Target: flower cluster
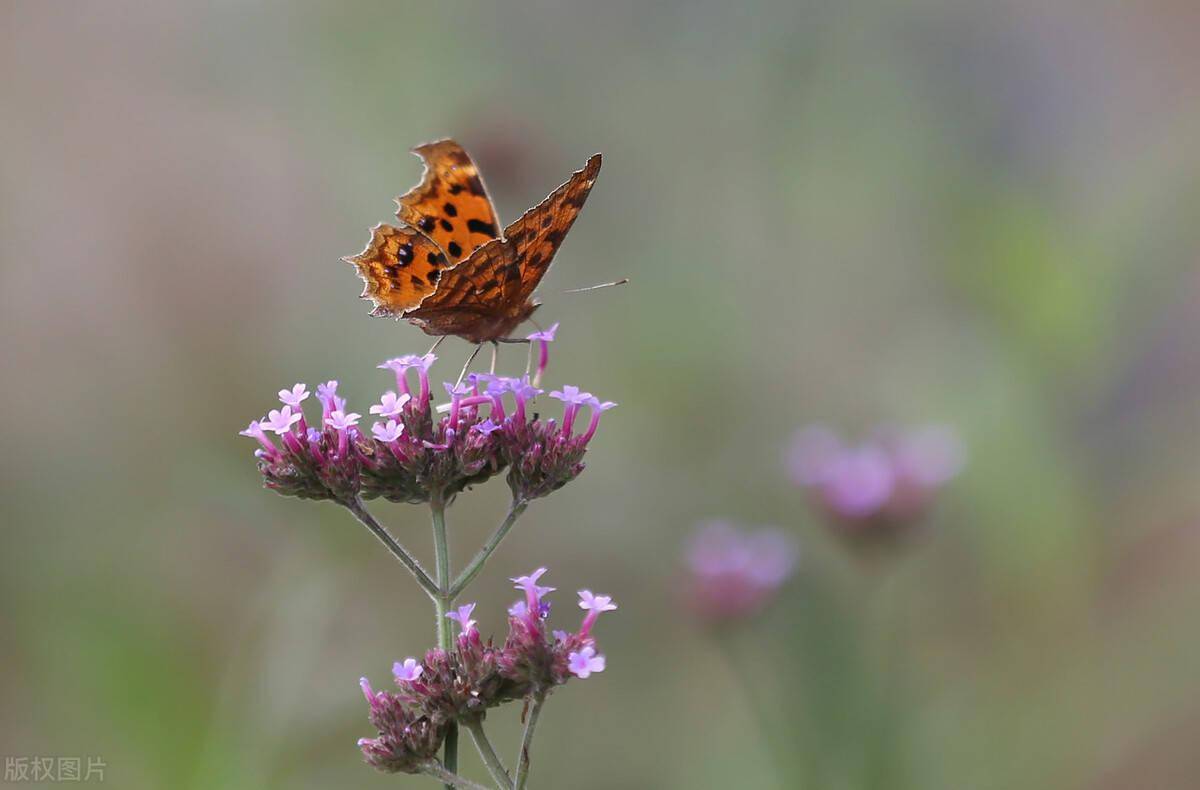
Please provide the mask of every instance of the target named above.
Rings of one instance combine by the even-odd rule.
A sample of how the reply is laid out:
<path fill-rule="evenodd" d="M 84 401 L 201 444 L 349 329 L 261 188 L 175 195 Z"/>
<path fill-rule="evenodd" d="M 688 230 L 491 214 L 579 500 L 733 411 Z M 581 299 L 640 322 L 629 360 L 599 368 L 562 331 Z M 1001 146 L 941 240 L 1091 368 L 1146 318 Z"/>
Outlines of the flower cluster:
<path fill-rule="evenodd" d="M 798 556 L 798 547 L 792 537 L 778 529 L 768 528 L 744 533 L 725 521 L 712 521 L 701 525 L 691 540 L 686 557 L 689 574 L 688 599 L 693 609 L 702 617 L 716 621 L 724 621 L 755 614 L 774 598 L 780 587 L 794 572 Z"/>
<path fill-rule="evenodd" d="M 579 590 L 579 605 L 586 613 L 577 632 L 548 631 L 546 623 L 551 608 L 546 597 L 554 588 L 537 585 L 546 569 L 542 568 L 512 581 L 525 595 L 508 610 L 509 633 L 502 647 L 482 638 L 472 616 L 476 604 L 465 604 L 445 616 L 458 624 L 459 632 L 452 650 L 430 649 L 421 661 L 412 656 L 392 666 L 397 692 L 373 692 L 366 677 L 360 681 L 370 705 L 370 721 L 379 730 L 379 737 L 358 742 L 368 762 L 384 771 L 406 770 L 436 752 L 439 743 L 428 740 L 442 737 L 449 723 L 483 715 L 488 708 L 533 695 L 544 695 L 573 677 L 586 678 L 605 669 L 605 657 L 598 653 L 592 630 L 600 614 L 617 608 L 610 597 Z"/>
<path fill-rule="evenodd" d="M 543 392 L 528 379 L 472 373 L 464 384 L 444 384 L 449 402 L 434 406 L 429 374 L 435 355 L 392 358 L 378 367 L 394 372 L 397 389 L 387 391 L 368 411 L 377 418 L 367 435 L 357 426 L 363 415 L 347 411 L 335 380 L 319 385 L 316 393 L 322 409 L 319 427 L 311 427 L 301 407 L 310 394 L 303 383 L 278 393 L 283 406 L 240 432 L 259 441 L 258 464 L 266 486 L 284 495 L 352 503 L 358 498 L 417 503 L 436 497 L 448 500 L 468 486 L 482 482 L 507 468 L 507 479 L 515 499 L 527 501 L 544 496 L 576 478 L 584 468 L 583 458 L 603 412 L 615 406 L 569 385 L 548 395 L 563 402 L 562 422 L 540 419 L 529 406 Z M 544 343 L 553 338 L 553 327 L 534 339 L 544 346 L 538 372 L 545 368 Z M 587 423 L 579 415 L 587 407 Z"/>
<path fill-rule="evenodd" d="M 358 745 L 368 763 L 382 771 L 389 772 L 420 773 L 427 762 L 435 758 L 445 736 L 446 726 L 436 724 L 428 717 L 415 713 L 408 709 L 396 695 L 385 691 L 375 692 L 365 677 L 360 680 L 360 686 L 369 706 L 369 720 L 378 731 L 379 737 L 359 739 Z"/>
<path fill-rule="evenodd" d="M 928 426 L 905 432 L 881 430 L 874 437 L 856 445 L 848 445 L 826 428 L 814 425 L 798 433 L 788 454 L 789 471 L 794 481 L 807 489 L 816 505 L 832 522 L 851 534 L 876 537 L 891 536 L 904 527 L 915 524 L 929 509 L 941 487 L 960 472 L 965 460 L 965 449 L 956 434 L 944 426 Z"/>

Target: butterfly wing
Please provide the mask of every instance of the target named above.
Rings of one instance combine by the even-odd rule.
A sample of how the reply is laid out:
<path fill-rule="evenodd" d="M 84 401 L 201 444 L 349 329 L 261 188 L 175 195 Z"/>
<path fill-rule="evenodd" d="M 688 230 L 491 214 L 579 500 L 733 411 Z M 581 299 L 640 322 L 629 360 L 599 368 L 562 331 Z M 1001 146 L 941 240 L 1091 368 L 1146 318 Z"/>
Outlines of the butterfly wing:
<path fill-rule="evenodd" d="M 442 273 L 450 264 L 442 250 L 430 238 L 410 228 L 381 224 L 372 228 L 372 236 L 365 249 L 357 255 L 343 258 L 346 262 L 354 265 L 364 283 L 362 298 L 370 299 L 375 306 L 371 315 L 399 317 L 406 311 L 418 306 L 435 291 Z"/>
<path fill-rule="evenodd" d="M 596 154 L 566 182 L 506 229 L 504 237 L 492 240 L 477 249 L 465 260 L 445 271 L 436 290 L 407 315 L 431 334 L 453 334 L 486 339 L 501 336 L 530 314 L 535 306 L 528 300 L 548 269 L 555 254 L 586 201 L 600 168 L 601 156 Z"/>
<path fill-rule="evenodd" d="M 536 206 L 530 209 L 504 230 L 504 239 L 513 250 L 509 269 L 505 272 L 506 286 L 505 290 L 506 298 L 524 301 L 530 297 L 548 270 L 557 251 L 589 196 L 602 164 L 602 156 L 597 153 L 588 160 L 585 166 Z"/>
<path fill-rule="evenodd" d="M 423 159 L 425 167 L 421 183 L 395 200 L 398 205 L 397 217 L 404 223 L 419 230 L 439 245 L 452 263 L 460 261 L 486 242 L 499 236 L 497 215 L 476 166 L 464 149 L 450 138 L 418 146 L 411 150 Z"/>

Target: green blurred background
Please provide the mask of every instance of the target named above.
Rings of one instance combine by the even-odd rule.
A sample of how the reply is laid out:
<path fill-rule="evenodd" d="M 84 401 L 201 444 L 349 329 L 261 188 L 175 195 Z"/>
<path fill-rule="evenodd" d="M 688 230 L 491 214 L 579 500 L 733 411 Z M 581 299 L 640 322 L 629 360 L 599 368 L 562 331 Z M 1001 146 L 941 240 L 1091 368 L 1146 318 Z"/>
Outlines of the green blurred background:
<path fill-rule="evenodd" d="M 295 788 L 433 786 L 427 779 L 378 775 L 361 763 L 353 742 L 371 733 L 356 683 L 362 673 L 384 685 L 391 663 L 432 643 L 431 608 L 412 582 L 345 512 L 263 492 L 241 429 L 291 383 L 336 378 L 361 412 L 389 382 L 378 361 L 429 345 L 415 327 L 369 318 L 353 270 L 344 263 L 421 172 L 410 145 L 452 134 L 477 156 L 504 220 L 511 220 L 599 150 L 605 170 L 543 288 L 542 322 L 562 321 L 549 375 L 614 400 L 579 481 L 531 509 L 473 589 L 484 633 L 502 631 L 509 576 L 546 563 L 558 588 L 610 591 L 622 607 L 599 626 L 609 671 L 555 694 L 534 749 L 534 785 L 579 788 L 1189 788 L 1199 777 L 1200 545 L 1200 164 L 1200 8 L 1186 0 L 1133 3 L 916 0 L 831 2 L 171 3 L 6 1 L 0 5 L 0 365 L 6 395 L 0 423 L 0 755 L 103 755 L 107 783 L 120 788 Z M 817 420 L 859 432 L 880 421 L 953 423 L 970 446 L 968 471 L 948 488 L 929 538 L 882 563 L 855 562 L 810 514 L 779 460 L 791 430 Z M 800 572 L 759 621 L 714 638 L 680 605 L 681 547 L 696 520 L 715 516 L 785 526 L 803 541 Z M 501 518 L 507 493 L 497 480 L 452 507 L 453 545 L 461 560 Z M 418 552 L 431 550 L 423 508 L 378 505 L 375 512 Z M 488 719 L 507 756 L 516 751 L 516 709 Z M 437 374 L 452 379 L 468 348 L 450 341 Z M 560 292 L 623 276 L 631 286 L 587 295 Z M 485 776 L 467 743 L 464 772 Z"/>

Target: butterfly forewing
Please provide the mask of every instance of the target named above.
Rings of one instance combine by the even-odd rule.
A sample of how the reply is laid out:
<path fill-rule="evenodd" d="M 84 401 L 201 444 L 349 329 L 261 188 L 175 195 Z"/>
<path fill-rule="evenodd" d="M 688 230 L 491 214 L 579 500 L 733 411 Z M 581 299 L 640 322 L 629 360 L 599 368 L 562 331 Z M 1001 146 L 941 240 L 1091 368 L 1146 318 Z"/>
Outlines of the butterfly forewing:
<path fill-rule="evenodd" d="M 476 166 L 467 153 L 453 140 L 445 139 L 415 147 L 412 151 L 424 160 L 425 170 L 420 184 L 396 199 L 398 206 L 397 217 L 403 222 L 421 231 L 439 245 L 452 263 L 462 260 L 483 244 L 499 236 L 498 218 Z"/>
<path fill-rule="evenodd" d="M 570 179 L 505 229 L 504 241 L 512 249 L 510 267 L 505 273 L 506 282 L 504 288 L 506 298 L 524 300 L 530 297 L 547 271 L 557 251 L 588 198 L 601 166 L 601 154 L 595 154 L 587 162 L 584 168 L 574 173 Z"/>
<path fill-rule="evenodd" d="M 400 317 L 404 312 L 414 308 L 435 291 L 443 272 L 450 264 L 442 250 L 430 239 L 419 232 L 408 228 L 381 224 L 373 227 L 371 238 L 363 252 L 342 259 L 355 266 L 364 282 L 363 297 L 371 300 L 375 306 L 372 315 Z"/>

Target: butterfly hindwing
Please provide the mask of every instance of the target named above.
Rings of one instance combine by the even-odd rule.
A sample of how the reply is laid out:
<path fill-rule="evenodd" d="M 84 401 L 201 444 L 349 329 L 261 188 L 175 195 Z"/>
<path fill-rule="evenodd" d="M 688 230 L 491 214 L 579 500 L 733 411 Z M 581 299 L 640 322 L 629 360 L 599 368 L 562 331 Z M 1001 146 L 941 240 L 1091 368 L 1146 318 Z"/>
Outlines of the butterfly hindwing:
<path fill-rule="evenodd" d="M 398 205 L 397 217 L 406 224 L 421 231 L 439 245 L 452 263 L 466 258 L 478 247 L 499 236 L 499 224 L 495 209 L 474 163 L 464 149 L 450 138 L 415 147 L 412 151 L 423 159 L 425 167 L 421 183 L 395 200 Z"/>
<path fill-rule="evenodd" d="M 375 306 L 372 315 L 398 317 L 419 305 L 436 290 L 442 274 L 450 264 L 442 250 L 431 239 L 412 229 L 381 224 L 372 228 L 372 236 L 365 249 L 357 255 L 343 258 L 347 263 L 353 264 L 364 282 L 363 298 L 370 299 Z"/>

